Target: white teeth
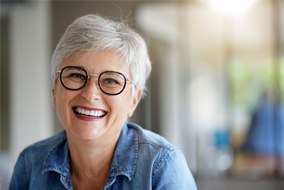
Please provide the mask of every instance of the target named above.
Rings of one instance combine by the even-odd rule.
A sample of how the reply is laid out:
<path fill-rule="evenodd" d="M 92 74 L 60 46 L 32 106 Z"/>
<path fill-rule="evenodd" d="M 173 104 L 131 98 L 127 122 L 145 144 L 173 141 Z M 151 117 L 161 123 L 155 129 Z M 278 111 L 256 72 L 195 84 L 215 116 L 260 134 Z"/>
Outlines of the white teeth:
<path fill-rule="evenodd" d="M 98 110 L 87 110 L 82 108 L 78 108 L 77 106 L 76 111 L 77 112 L 80 114 L 91 116 L 97 117 L 101 117 L 101 116 L 105 115 L 105 112 Z"/>

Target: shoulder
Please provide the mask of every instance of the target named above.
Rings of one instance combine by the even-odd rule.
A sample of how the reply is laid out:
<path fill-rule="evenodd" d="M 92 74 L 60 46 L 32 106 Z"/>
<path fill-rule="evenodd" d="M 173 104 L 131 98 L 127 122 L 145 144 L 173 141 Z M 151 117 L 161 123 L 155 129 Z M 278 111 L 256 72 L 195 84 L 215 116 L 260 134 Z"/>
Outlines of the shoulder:
<path fill-rule="evenodd" d="M 132 123 L 128 123 L 128 134 L 134 133 L 136 137 L 138 146 L 139 148 L 139 156 L 144 158 L 143 159 L 143 160 L 147 160 L 148 163 L 152 163 L 154 168 L 154 169 L 158 169 L 164 165 L 167 162 L 172 159 L 176 160 L 183 159 L 184 157 L 182 151 L 177 147 L 169 142 L 163 137 L 155 133 L 145 129 L 137 125 Z"/>
<path fill-rule="evenodd" d="M 158 148 L 163 148 L 171 150 L 176 149 L 177 149 L 177 147 L 170 143 L 163 137 L 153 132 L 143 128 L 140 126 L 136 124 L 132 123 L 128 123 L 127 126 L 128 130 L 136 135 L 137 139 L 139 145 L 145 145 L 152 146 Z"/>
<path fill-rule="evenodd" d="M 27 161 L 41 161 L 51 153 L 54 149 L 62 144 L 65 144 L 66 140 L 66 135 L 65 131 L 63 131 L 58 134 L 49 138 L 42 140 L 31 145 L 27 147 L 21 152 L 20 157 L 23 156 L 25 157 Z"/>
<path fill-rule="evenodd" d="M 62 145 L 66 144 L 66 136 L 65 132 L 62 132 L 57 135 L 49 138 L 45 140 L 43 140 L 31 145 L 24 149 L 20 154 L 14 167 L 14 169 L 12 177 L 10 183 L 10 189 L 17 189 L 26 187 L 27 189 L 32 180 L 37 181 L 38 181 L 43 178 L 38 177 L 41 176 L 43 168 L 44 170 L 44 165 L 48 158 L 51 153 L 58 148 L 58 147 L 62 147 Z M 61 148 L 60 148 L 61 152 L 63 152 Z"/>
<path fill-rule="evenodd" d="M 49 149 L 65 141 L 66 141 L 66 135 L 65 131 L 63 131 L 58 134 L 54 136 L 48 138 L 35 143 L 31 145 L 24 149 L 24 151 L 27 151 L 39 149 L 43 150 L 45 149 Z"/>
<path fill-rule="evenodd" d="M 137 141 L 139 149 L 139 157 L 136 171 L 140 174 L 136 176 L 145 176 L 145 179 L 149 178 L 152 182 L 151 186 L 155 189 L 197 189 L 192 175 L 188 167 L 186 160 L 182 151 L 177 147 L 169 142 L 163 137 L 157 134 L 143 128 L 137 125 L 132 123 L 128 123 L 127 126 L 128 134 L 135 134 Z"/>

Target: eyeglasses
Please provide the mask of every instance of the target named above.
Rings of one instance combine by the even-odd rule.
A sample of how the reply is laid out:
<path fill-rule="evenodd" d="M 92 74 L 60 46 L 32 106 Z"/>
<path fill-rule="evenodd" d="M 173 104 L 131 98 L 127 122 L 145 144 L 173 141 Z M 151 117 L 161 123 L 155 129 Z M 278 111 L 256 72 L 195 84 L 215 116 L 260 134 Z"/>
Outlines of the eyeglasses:
<path fill-rule="evenodd" d="M 105 71 L 101 73 L 98 75 L 88 74 L 86 70 L 81 67 L 73 66 L 68 66 L 56 72 L 61 74 L 60 75 L 60 79 L 61 83 L 66 89 L 76 91 L 74 90 L 79 90 L 85 87 L 88 82 L 89 77 L 96 77 L 98 82 L 99 87 L 102 92 L 108 95 L 117 95 L 121 93 L 125 89 L 127 81 L 132 82 L 131 80 L 127 79 L 126 78 L 122 73 L 114 71 Z"/>

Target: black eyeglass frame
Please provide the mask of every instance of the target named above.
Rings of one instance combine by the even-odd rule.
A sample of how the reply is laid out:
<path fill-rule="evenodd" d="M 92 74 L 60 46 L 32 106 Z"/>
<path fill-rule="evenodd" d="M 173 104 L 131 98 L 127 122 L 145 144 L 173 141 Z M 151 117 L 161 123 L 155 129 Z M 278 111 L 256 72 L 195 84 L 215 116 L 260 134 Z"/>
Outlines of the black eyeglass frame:
<path fill-rule="evenodd" d="M 132 83 L 130 84 L 134 84 L 132 80 L 128 79 L 121 73 L 116 71 L 112 71 L 108 70 L 101 73 L 97 75 L 95 74 L 88 74 L 88 73 L 83 67 L 73 66 L 67 66 L 65 67 L 64 67 L 56 72 L 60 74 L 60 81 L 63 87 L 68 90 L 75 91 L 80 90 L 84 88 L 88 82 L 90 77 L 92 76 L 97 78 L 97 84 L 102 92 L 108 95 L 113 96 L 121 94 L 125 88 L 128 80 L 128 82 Z M 100 77 L 105 73 L 114 73 L 118 74 L 122 76 L 124 80 L 124 84 L 122 88 L 119 92 L 115 93 L 110 93 L 103 90 L 100 84 Z M 83 71 L 87 77 L 82 87 L 74 89 L 75 88 L 70 88 L 65 85 L 64 84 L 62 77 L 62 74 L 65 69 L 69 69 L 71 68 L 78 69 Z"/>

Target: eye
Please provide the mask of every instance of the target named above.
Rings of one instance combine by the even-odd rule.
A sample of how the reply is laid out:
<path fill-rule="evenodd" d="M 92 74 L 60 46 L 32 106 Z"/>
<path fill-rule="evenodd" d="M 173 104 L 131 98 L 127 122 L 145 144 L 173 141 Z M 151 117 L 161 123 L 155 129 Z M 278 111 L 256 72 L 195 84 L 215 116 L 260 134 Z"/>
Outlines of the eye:
<path fill-rule="evenodd" d="M 64 77 L 67 78 L 71 80 L 78 81 L 85 81 L 86 80 L 86 76 L 84 74 L 80 73 L 70 73 L 66 76 Z"/>
<path fill-rule="evenodd" d="M 102 84 L 100 85 L 108 86 L 109 87 L 113 86 L 117 86 L 121 85 L 121 82 L 113 78 L 106 78 L 102 79 L 100 83 Z"/>

